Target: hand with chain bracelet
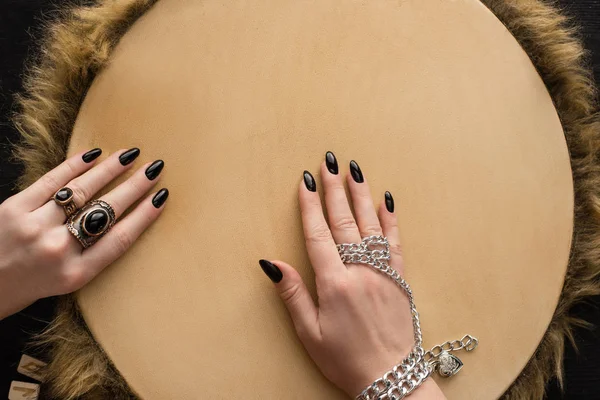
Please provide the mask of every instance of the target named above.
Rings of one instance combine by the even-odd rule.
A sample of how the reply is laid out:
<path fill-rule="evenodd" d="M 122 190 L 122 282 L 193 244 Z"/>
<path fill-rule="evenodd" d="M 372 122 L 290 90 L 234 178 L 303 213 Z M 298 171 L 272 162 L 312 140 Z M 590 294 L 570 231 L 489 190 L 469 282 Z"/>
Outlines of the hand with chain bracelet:
<path fill-rule="evenodd" d="M 315 273 L 318 298 L 318 307 L 311 296 L 297 271 L 285 262 L 261 260 L 260 265 L 275 285 L 290 314 L 299 338 L 312 358 L 325 376 L 354 399 L 362 390 L 407 356 L 414 347 L 416 335 L 408 296 L 393 280 L 371 267 L 356 263 L 343 263 L 335 244 L 362 242 L 362 238 L 374 235 L 382 235 L 388 238 L 390 254 L 389 266 L 403 275 L 403 262 L 393 198 L 388 191 L 376 212 L 368 184 L 358 164 L 352 160 L 349 172 L 345 178 L 351 197 L 354 215 L 347 198 L 342 175 L 334 155 L 328 151 L 320 172 L 327 214 L 326 220 L 314 176 L 306 170 L 299 188 L 299 199 L 307 252 Z M 433 379 L 426 379 L 420 388 L 410 395 L 412 399 L 441 399 L 445 398 Z"/>

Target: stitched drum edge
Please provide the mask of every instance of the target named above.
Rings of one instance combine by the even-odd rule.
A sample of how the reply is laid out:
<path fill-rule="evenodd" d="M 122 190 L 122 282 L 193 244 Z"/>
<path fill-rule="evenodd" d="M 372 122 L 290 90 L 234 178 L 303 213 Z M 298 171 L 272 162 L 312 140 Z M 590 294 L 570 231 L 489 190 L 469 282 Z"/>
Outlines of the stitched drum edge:
<path fill-rule="evenodd" d="M 597 99 L 588 56 L 583 47 L 578 28 L 572 19 L 566 17 L 554 2 L 537 0 L 481 0 L 509 30 L 528 54 L 548 89 L 561 120 L 570 153 L 575 195 L 574 236 L 568 268 L 559 302 L 548 328 L 533 357 L 503 396 L 507 400 L 542 399 L 547 383 L 554 378 L 563 384 L 563 355 L 567 338 L 574 346 L 573 329 L 591 325 L 571 314 L 572 306 L 600 293 L 600 120 Z M 16 111 L 11 119 L 23 138 L 14 148 L 14 159 L 25 165 L 17 186 L 22 190 L 65 159 L 71 133 L 79 108 L 94 77 L 109 61 L 112 50 L 130 26 L 154 4 L 157 0 L 101 0 L 90 6 L 73 5 L 63 8 L 59 17 L 45 23 L 44 36 L 38 52 L 28 61 L 24 79 L 24 91 L 15 96 Z M 91 335 L 80 313 L 73 295 L 61 297 L 56 317 L 47 329 L 34 338 L 33 344 L 47 347 L 50 361 L 45 372 L 47 396 L 63 400 L 137 399 L 117 370 Z"/>

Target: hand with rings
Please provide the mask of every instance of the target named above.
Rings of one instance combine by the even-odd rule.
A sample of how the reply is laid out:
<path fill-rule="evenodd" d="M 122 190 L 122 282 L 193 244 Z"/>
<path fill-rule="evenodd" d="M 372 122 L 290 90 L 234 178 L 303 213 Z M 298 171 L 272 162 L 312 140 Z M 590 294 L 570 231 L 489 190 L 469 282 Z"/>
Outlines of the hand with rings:
<path fill-rule="evenodd" d="M 138 237 L 161 213 L 169 192 L 164 188 L 142 200 L 126 217 L 117 222 L 119 217 L 154 186 L 164 165 L 162 159 L 147 163 L 126 180 L 98 199 L 92 197 L 114 179 L 130 169 L 140 152 L 138 148 L 117 151 L 101 162 L 96 162 L 102 151 L 97 148 L 70 157 L 24 190 L 9 198 L 0 205 L 0 319 L 22 309 L 40 298 L 72 292 L 79 289 L 125 252 Z"/>
<path fill-rule="evenodd" d="M 410 353 L 414 345 L 413 327 L 408 297 L 389 277 L 372 267 L 361 263 L 343 263 L 336 244 L 360 244 L 363 238 L 376 235 L 387 237 L 390 253 L 389 266 L 403 275 L 403 263 L 397 223 L 392 195 L 387 191 L 377 213 L 374 206 L 368 184 L 355 160 L 350 162 L 350 174 L 345 175 L 355 214 L 351 210 L 335 156 L 329 151 L 321 166 L 320 175 L 322 180 L 328 219 L 324 215 L 315 179 L 307 170 L 299 187 L 299 199 L 307 252 L 315 273 L 318 301 L 316 305 L 297 271 L 283 261 L 260 260 L 261 268 L 273 282 L 288 310 L 299 338 L 309 354 L 326 377 L 353 398 L 369 385 Z M 412 399 L 441 399 L 445 398 L 433 379 L 427 379 L 420 388 L 410 395 Z"/>

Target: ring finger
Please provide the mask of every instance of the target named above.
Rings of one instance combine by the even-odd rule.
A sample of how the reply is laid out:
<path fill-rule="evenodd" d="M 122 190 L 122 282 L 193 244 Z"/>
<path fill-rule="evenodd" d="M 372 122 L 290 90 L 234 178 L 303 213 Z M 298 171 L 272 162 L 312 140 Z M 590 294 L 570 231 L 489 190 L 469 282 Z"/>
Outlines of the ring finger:
<path fill-rule="evenodd" d="M 73 190 L 73 201 L 77 208 L 81 208 L 85 203 L 91 200 L 93 195 L 99 191 L 114 179 L 131 168 L 132 162 L 137 158 L 140 153 L 139 148 L 134 148 L 127 150 L 123 149 L 112 154 L 108 158 L 86 172 L 68 182 L 65 186 Z M 54 224 L 64 224 L 66 217 L 64 209 L 52 199 L 34 212 L 39 214 L 44 221 L 49 221 Z"/>

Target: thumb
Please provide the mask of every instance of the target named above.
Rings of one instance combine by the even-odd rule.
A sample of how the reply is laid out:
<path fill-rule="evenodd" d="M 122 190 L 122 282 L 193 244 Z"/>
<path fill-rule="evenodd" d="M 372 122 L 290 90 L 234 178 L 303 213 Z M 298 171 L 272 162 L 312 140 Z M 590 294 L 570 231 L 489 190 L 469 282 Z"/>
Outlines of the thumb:
<path fill-rule="evenodd" d="M 278 292 L 286 306 L 294 324 L 297 333 L 299 337 L 303 342 L 307 339 L 317 339 L 320 335 L 320 329 L 318 321 L 318 312 L 314 302 L 307 288 L 302 279 L 296 270 L 288 264 L 281 261 L 270 261 L 262 259 L 258 262 L 266 275 L 273 281 Z"/>

